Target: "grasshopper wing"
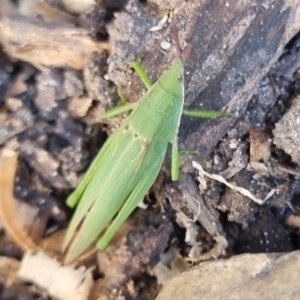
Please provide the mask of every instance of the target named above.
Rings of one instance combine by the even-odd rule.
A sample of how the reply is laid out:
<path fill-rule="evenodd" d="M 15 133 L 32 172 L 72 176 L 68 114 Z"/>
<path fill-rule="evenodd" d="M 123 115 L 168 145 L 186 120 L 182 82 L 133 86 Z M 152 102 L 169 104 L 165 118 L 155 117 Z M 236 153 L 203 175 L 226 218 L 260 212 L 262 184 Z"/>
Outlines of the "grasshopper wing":
<path fill-rule="evenodd" d="M 74 215 L 67 232 L 64 246 L 67 247 L 70 243 L 73 236 L 77 228 L 82 224 L 77 235 L 71 244 L 66 258 L 66 262 L 71 261 L 83 252 L 99 235 L 120 209 L 130 194 L 135 188 L 139 181 L 150 168 L 153 162 L 150 158 L 153 156 L 150 149 L 152 144 L 146 139 L 136 135 L 131 127 L 129 126 L 121 131 L 123 136 L 119 139 L 117 134 L 116 141 L 112 142 L 115 146 L 115 150 L 112 146 L 113 151 L 107 152 L 98 168 L 86 189 Z M 156 176 L 157 176 L 165 154 L 164 150 L 157 164 L 156 162 Z M 164 140 L 165 150 L 168 143 Z M 154 180 L 149 185 L 149 189 Z"/>
<path fill-rule="evenodd" d="M 145 167 L 137 184 L 134 188 L 119 212 L 117 216 L 112 223 L 105 233 L 98 242 L 97 247 L 101 250 L 105 250 L 109 243 L 111 239 L 112 239 L 116 232 L 120 227 L 126 220 L 139 203 L 144 197 L 150 189 L 158 175 L 163 161 L 164 156 L 155 156 L 155 152 L 154 152 L 152 164 L 149 168 Z M 155 141 L 152 141 L 153 145 L 155 144 Z M 149 149 L 150 153 L 152 149 Z M 156 147 L 154 145 L 153 149 Z"/>

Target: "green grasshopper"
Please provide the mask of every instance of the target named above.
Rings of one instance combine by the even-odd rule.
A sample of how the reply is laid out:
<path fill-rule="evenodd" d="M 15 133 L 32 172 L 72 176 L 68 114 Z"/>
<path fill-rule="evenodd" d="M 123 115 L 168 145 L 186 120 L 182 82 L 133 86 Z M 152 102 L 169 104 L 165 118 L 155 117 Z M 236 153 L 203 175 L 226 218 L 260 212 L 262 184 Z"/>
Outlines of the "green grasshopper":
<path fill-rule="evenodd" d="M 89 247 L 105 229 L 108 224 L 113 221 L 97 243 L 98 249 L 104 250 L 116 232 L 148 192 L 158 175 L 165 157 L 169 142 L 172 146 L 172 163 L 171 174 L 172 180 L 177 180 L 178 176 L 180 160 L 178 153 L 178 145 L 177 138 L 181 115 L 185 114 L 205 118 L 216 118 L 227 113 L 211 111 L 184 111 L 184 64 L 185 58 L 184 54 L 174 59 L 171 66 L 158 79 L 156 83 L 152 86 L 149 78 L 138 61 L 134 62 L 133 66 L 148 89 L 147 93 L 134 105 L 111 111 L 107 116 L 113 116 L 128 109 L 132 109 L 131 113 L 108 139 L 93 162 L 80 184 L 67 200 L 67 204 L 71 207 L 78 205 L 65 237 L 63 247 L 65 251 L 69 247 L 66 258 L 66 262 L 72 261 Z M 176 32 L 175 39 L 178 53 L 180 48 Z M 78 235 L 72 240 L 75 233 L 79 228 Z"/>

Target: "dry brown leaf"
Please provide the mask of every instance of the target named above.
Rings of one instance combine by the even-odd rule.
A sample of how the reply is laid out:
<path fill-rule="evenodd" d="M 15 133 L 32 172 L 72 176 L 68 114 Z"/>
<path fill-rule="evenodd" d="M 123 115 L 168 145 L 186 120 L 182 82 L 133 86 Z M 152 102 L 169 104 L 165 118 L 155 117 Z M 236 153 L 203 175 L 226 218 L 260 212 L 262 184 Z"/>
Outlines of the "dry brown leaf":
<path fill-rule="evenodd" d="M 44 234 L 47 223 L 50 217 L 46 215 L 41 213 L 37 207 L 34 207 L 24 202 L 19 201 L 15 199 L 17 208 L 15 215 L 16 213 L 16 218 L 18 218 L 20 223 L 25 229 L 28 234 L 33 241 L 37 243 L 41 239 Z"/>
<path fill-rule="evenodd" d="M 32 240 L 37 243 L 40 241 L 44 234 L 45 230 L 49 217 L 45 214 L 39 211 L 39 209 L 25 202 L 19 201 L 14 198 L 15 204 L 15 210 L 14 214 L 15 216 L 13 220 L 15 223 L 14 219 L 17 219 L 20 224 L 26 231 Z M 0 217 L 0 229 L 5 228 L 5 227 Z M 10 225 L 5 224 L 9 227 Z"/>
<path fill-rule="evenodd" d="M 66 230 L 65 229 L 56 232 L 47 237 L 43 238 L 39 243 L 40 246 L 43 250 L 44 248 L 48 255 L 49 253 L 56 257 L 60 262 L 60 258 L 59 258 L 62 254 L 62 244 Z"/>
<path fill-rule="evenodd" d="M 91 269 L 87 269 L 83 267 L 76 269 L 72 266 L 62 266 L 59 262 L 54 259 L 49 257 L 41 251 L 34 253 L 26 252 L 22 259 L 19 271 L 19 275 L 23 280 L 30 281 L 34 283 L 47 291 L 51 296 L 61 300 L 84 300 L 88 299 L 89 293 L 93 283 Z"/>
<path fill-rule="evenodd" d="M 270 198 L 275 192 L 275 190 L 271 190 L 263 200 L 256 198 L 250 191 L 246 189 L 241 187 L 235 186 L 226 181 L 222 176 L 215 174 L 210 174 L 205 171 L 204 170 L 201 165 L 194 161 L 193 160 L 192 164 L 195 169 L 199 172 L 199 181 L 203 182 L 204 175 L 210 178 L 211 179 L 215 180 L 224 184 L 233 190 L 240 193 L 260 205 L 264 204 L 266 200 Z"/>
<path fill-rule="evenodd" d="M 16 153 L 8 149 L 3 149 L 0 155 L 0 196 L 1 194 L 0 203 L 0 218 L 4 227 L 9 235 L 12 239 L 22 250 L 29 251 L 33 251 L 38 249 L 38 247 L 32 240 L 29 236 L 17 215 L 18 208 L 17 203 L 13 195 L 13 187 L 17 161 L 17 157 Z"/>
<path fill-rule="evenodd" d="M 270 147 L 271 145 L 270 140 L 270 136 L 266 132 L 259 130 L 254 129 L 249 131 L 250 141 L 250 163 L 249 163 L 252 169 L 258 174 L 262 176 L 269 176 L 269 171 L 267 166 L 266 165 L 268 161 L 271 154 L 271 150 Z"/>
<path fill-rule="evenodd" d="M 250 141 L 250 161 L 256 162 L 263 161 L 265 164 L 268 161 L 271 153 L 270 146 L 271 145 L 270 140 L 269 142 L 270 137 L 266 132 L 259 130 L 254 130 L 254 129 L 249 131 Z"/>

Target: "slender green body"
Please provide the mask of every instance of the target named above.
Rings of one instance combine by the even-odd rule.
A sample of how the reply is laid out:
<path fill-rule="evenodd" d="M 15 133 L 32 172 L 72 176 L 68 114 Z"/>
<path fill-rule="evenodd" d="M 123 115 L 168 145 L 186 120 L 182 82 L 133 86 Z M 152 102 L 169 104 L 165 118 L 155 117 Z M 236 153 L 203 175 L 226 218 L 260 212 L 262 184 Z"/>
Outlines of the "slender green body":
<path fill-rule="evenodd" d="M 184 90 L 183 63 L 181 58 L 176 58 L 169 69 L 163 73 L 157 81 L 140 100 L 129 116 L 107 141 L 100 151 L 79 187 L 75 191 L 69 198 L 67 202 L 72 208 L 79 203 L 75 213 L 67 231 L 64 243 L 64 250 L 69 246 L 66 261 L 71 261 L 87 249 L 90 244 L 94 242 L 107 225 L 112 221 L 110 226 L 101 238 L 97 245 L 101 250 L 105 249 L 114 234 L 147 193 L 153 184 L 161 168 L 169 142 L 177 146 L 177 135 L 184 102 Z M 79 232 L 75 239 L 71 242 L 75 232 L 79 227 Z"/>

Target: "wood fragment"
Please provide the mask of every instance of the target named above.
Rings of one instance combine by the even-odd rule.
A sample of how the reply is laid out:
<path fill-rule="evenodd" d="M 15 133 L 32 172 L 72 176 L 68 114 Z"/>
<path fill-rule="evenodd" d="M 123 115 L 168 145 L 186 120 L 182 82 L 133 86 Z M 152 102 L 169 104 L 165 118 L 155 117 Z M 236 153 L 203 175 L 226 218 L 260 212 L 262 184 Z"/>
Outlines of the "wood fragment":
<path fill-rule="evenodd" d="M 31 253 L 27 252 L 23 257 L 19 271 L 19 276 L 25 280 L 30 281 L 47 290 L 49 294 L 53 296 L 56 299 L 66 300 L 70 299 L 79 300 L 87 300 L 91 288 L 93 283 L 93 277 L 92 279 L 91 269 L 87 269 L 83 267 L 76 269 L 72 266 L 63 266 L 54 259 L 49 257 L 43 252 L 40 251 L 35 253 Z"/>
<path fill-rule="evenodd" d="M 60 67 L 64 68 L 69 67 L 80 70 L 83 69 L 87 60 L 94 51 L 99 52 L 105 50 L 109 51 L 111 46 L 107 43 L 94 42 L 86 30 L 71 26 L 49 23 L 36 19 L 32 19 L 17 15 L 0 19 L 0 34 L 1 38 L 0 42 L 5 52 L 14 59 L 25 61 L 40 69 L 44 67 Z"/>

